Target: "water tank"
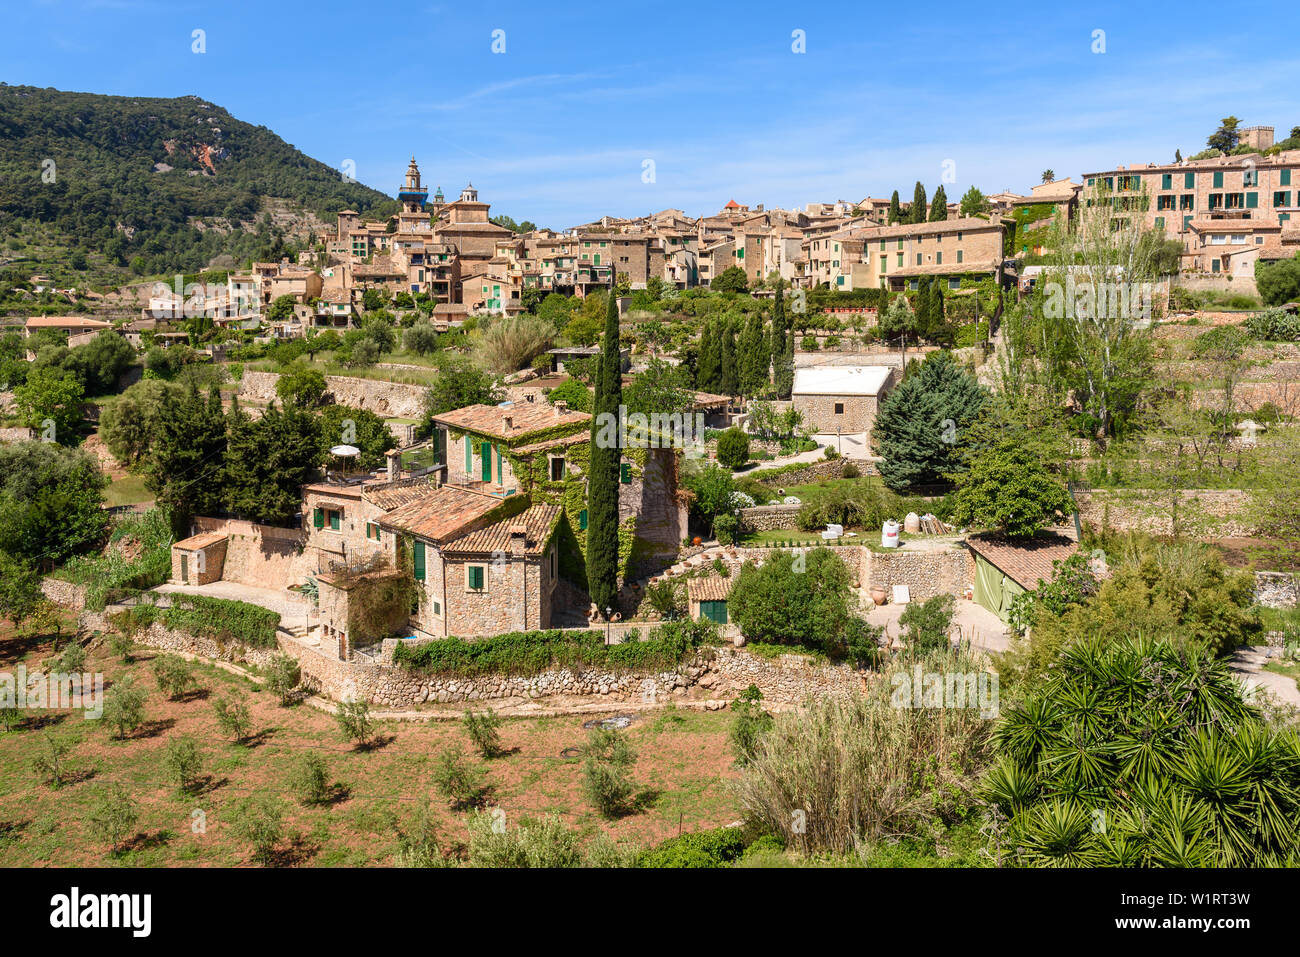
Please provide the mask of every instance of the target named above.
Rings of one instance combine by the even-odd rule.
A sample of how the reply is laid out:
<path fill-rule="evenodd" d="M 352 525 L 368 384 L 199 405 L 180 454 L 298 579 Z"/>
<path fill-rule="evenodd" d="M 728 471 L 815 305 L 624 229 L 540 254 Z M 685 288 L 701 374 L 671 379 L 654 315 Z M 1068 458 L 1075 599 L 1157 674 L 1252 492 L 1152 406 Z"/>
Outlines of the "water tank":
<path fill-rule="evenodd" d="M 890 548 L 894 548 L 898 547 L 899 541 L 899 523 L 892 521 L 887 521 L 883 524 L 881 540 L 882 547 Z"/>

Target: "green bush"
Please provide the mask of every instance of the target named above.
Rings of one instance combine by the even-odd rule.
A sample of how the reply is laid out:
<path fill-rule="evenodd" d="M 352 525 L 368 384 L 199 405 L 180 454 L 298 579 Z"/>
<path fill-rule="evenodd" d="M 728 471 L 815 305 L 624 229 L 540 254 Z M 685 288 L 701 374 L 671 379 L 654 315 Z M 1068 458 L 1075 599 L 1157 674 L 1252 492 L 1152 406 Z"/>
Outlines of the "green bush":
<path fill-rule="evenodd" d="M 641 859 L 640 866 L 650 868 L 717 868 L 730 866 L 741 858 L 746 848 L 744 834 L 740 828 L 727 827 L 681 835 L 664 842 L 646 852 Z"/>
<path fill-rule="evenodd" d="M 121 630 L 132 635 L 147 628 L 155 621 L 162 623 L 164 627 L 198 637 L 209 637 L 223 644 L 239 644 L 256 648 L 273 648 L 277 646 L 276 630 L 281 618 L 278 613 L 262 607 L 240 601 L 215 598 L 207 596 L 174 593 L 169 596 L 171 606 L 164 608 L 143 602 L 111 617 L 110 621 Z"/>
<path fill-rule="evenodd" d="M 722 514 L 715 517 L 713 529 L 716 540 L 722 545 L 732 545 L 740 538 L 741 521 L 738 515 L 732 514 Z"/>
<path fill-rule="evenodd" d="M 504 818 L 489 813 L 476 813 L 470 821 L 469 864 L 476 868 L 571 868 L 581 865 L 581 855 L 577 836 L 565 827 L 558 816 L 549 816 L 540 820 L 525 819 L 513 830 L 504 825 Z"/>
<path fill-rule="evenodd" d="M 618 729 L 598 727 L 591 729 L 586 747 L 583 769 L 583 789 L 588 801 L 605 817 L 614 817 L 629 810 L 634 789 L 629 773 L 637 757 L 624 732 Z"/>
<path fill-rule="evenodd" d="M 740 468 L 748 462 L 750 442 L 749 436 L 742 430 L 736 427 L 732 427 L 722 432 L 718 439 L 717 448 L 717 458 L 720 464 L 733 470 Z"/>
<path fill-rule="evenodd" d="M 502 723 L 501 718 L 490 709 L 482 713 L 467 711 L 464 717 L 465 728 L 474 746 L 483 758 L 492 758 L 502 753 L 499 730 Z"/>
<path fill-rule="evenodd" d="M 305 805 L 321 805 L 327 803 L 331 795 L 332 790 L 327 763 L 321 755 L 309 751 L 303 754 L 294 770 L 290 783 L 300 802 Z"/>
<path fill-rule="evenodd" d="M 664 622 L 652 630 L 647 640 L 605 646 L 603 633 L 552 630 L 509 633 L 473 641 L 450 638 L 415 645 L 399 644 L 394 653 L 394 664 L 414 672 L 465 677 L 487 674 L 533 675 L 557 667 L 601 667 L 619 670 L 661 670 L 673 668 L 698 646 L 712 637 L 717 628 L 706 622 Z"/>
<path fill-rule="evenodd" d="M 229 698 L 217 697 L 213 702 L 213 708 L 220 731 L 236 742 L 242 741 L 251 730 L 251 715 L 247 703 L 242 699 L 233 695 Z"/>
<path fill-rule="evenodd" d="M 760 739 L 772 727 L 772 718 L 763 708 L 761 703 L 763 696 L 761 690 L 752 684 L 732 702 L 731 707 L 733 714 L 732 724 L 729 730 L 729 741 L 737 764 L 747 765 L 755 753 Z"/>
<path fill-rule="evenodd" d="M 949 594 L 941 594 L 921 603 L 913 602 L 908 604 L 899 619 L 899 624 L 904 630 L 904 641 L 912 653 L 924 655 L 934 651 L 944 651 L 950 647 L 949 634 L 954 613 L 954 597 Z"/>
<path fill-rule="evenodd" d="M 1267 341 L 1300 342 L 1300 314 L 1294 314 L 1280 308 L 1272 308 L 1248 317 L 1242 324 L 1242 328 L 1254 338 Z"/>
<path fill-rule="evenodd" d="M 432 779 L 439 792 L 446 798 L 453 809 L 462 810 L 482 803 L 486 790 L 486 773 L 483 768 L 471 765 L 460 751 L 448 748 L 440 753 L 432 773 Z"/>
<path fill-rule="evenodd" d="M 153 671 L 158 688 L 171 700 L 181 700 L 196 683 L 190 663 L 179 655 L 169 653 L 160 655 L 153 661 Z"/>
<path fill-rule="evenodd" d="M 374 734 L 374 724 L 370 714 L 369 704 L 366 700 L 358 698 L 354 700 L 341 702 L 337 707 L 335 715 L 337 724 L 344 739 L 362 747 L 368 744 Z"/>
<path fill-rule="evenodd" d="M 286 704 L 293 699 L 293 694 L 301 679 L 300 668 L 296 660 L 287 655 L 277 654 L 272 657 L 266 672 L 266 683 L 269 690 L 276 695 L 282 705 Z"/>

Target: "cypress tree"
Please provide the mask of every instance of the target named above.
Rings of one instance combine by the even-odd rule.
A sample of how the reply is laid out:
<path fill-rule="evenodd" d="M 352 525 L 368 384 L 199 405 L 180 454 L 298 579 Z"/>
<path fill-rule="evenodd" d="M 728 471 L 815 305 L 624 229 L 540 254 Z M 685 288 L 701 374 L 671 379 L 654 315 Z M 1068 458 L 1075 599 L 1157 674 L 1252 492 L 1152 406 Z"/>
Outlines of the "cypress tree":
<path fill-rule="evenodd" d="M 739 345 L 739 360 L 738 364 L 740 391 L 745 395 L 756 395 L 765 389 L 768 384 L 768 370 L 770 363 L 770 356 L 767 339 L 764 334 L 762 314 L 755 311 L 746 319 Z"/>
<path fill-rule="evenodd" d="M 793 332 L 786 320 L 783 289 L 778 286 L 773 319 L 773 346 L 774 384 L 778 397 L 784 399 L 789 397 L 792 391 L 793 373 Z"/>
<path fill-rule="evenodd" d="M 198 514 L 213 514 L 221 509 L 226 441 L 226 427 L 219 394 L 214 385 L 205 404 L 196 386 L 192 385 L 178 402 L 164 404 L 159 411 L 158 433 L 149 452 L 149 471 L 145 483 L 155 495 L 157 505 L 169 512 L 176 532 L 187 532 L 190 518 Z"/>
<path fill-rule="evenodd" d="M 928 221 L 933 222 L 941 222 L 947 220 L 947 207 L 948 203 L 945 190 L 941 183 L 937 189 L 930 207 Z"/>
<path fill-rule="evenodd" d="M 589 595 L 600 612 L 617 606 L 618 574 L 619 474 L 621 455 L 618 427 L 619 407 L 622 401 L 618 317 L 616 299 L 611 288 L 608 302 L 604 335 L 596 379 L 592 424 L 588 478 L 588 517 L 586 562 Z"/>
<path fill-rule="evenodd" d="M 739 395 L 739 373 L 737 357 L 736 331 L 733 323 L 725 318 L 722 320 L 721 335 L 719 393 L 730 396 Z"/>
<path fill-rule="evenodd" d="M 702 329 L 697 369 L 696 384 L 698 390 L 717 393 L 720 367 L 719 340 L 716 321 L 710 320 Z"/>
<path fill-rule="evenodd" d="M 888 215 L 888 224 L 891 225 L 901 222 L 902 218 L 900 199 L 898 191 L 894 190 L 891 197 Z"/>
<path fill-rule="evenodd" d="M 921 182 L 917 181 L 915 185 L 913 202 L 911 209 L 910 222 L 914 224 L 922 223 L 926 221 L 927 213 L 927 202 L 925 189 Z"/>

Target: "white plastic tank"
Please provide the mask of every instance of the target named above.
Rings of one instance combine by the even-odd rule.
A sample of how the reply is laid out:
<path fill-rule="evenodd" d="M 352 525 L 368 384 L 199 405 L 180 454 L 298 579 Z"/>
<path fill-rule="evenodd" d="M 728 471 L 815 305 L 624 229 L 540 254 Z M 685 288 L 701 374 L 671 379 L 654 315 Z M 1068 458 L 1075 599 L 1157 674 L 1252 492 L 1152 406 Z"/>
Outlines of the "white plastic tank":
<path fill-rule="evenodd" d="M 904 525 L 904 531 L 910 534 L 916 534 L 920 532 L 921 528 L 921 523 L 920 516 L 914 512 L 910 512 L 905 516 Z"/>
<path fill-rule="evenodd" d="M 891 520 L 884 523 L 882 527 L 881 546 L 888 548 L 897 548 L 899 543 L 899 532 L 900 528 L 898 523 Z"/>

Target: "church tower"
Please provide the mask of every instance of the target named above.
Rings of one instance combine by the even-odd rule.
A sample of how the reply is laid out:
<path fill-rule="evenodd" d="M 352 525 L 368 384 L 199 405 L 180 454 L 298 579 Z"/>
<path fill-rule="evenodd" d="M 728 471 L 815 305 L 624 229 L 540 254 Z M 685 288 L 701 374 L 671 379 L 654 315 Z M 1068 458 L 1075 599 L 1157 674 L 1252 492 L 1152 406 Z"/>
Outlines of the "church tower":
<path fill-rule="evenodd" d="M 428 197 L 428 190 L 422 187 L 420 173 L 416 160 L 413 156 L 406 172 L 404 185 L 398 190 L 398 198 L 401 202 L 405 213 L 423 213 L 425 203 Z"/>

